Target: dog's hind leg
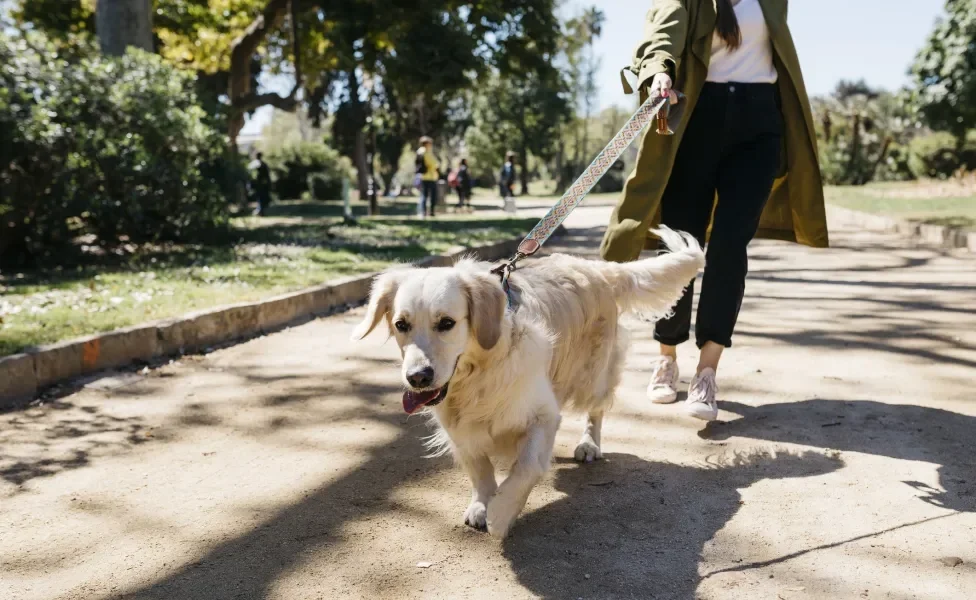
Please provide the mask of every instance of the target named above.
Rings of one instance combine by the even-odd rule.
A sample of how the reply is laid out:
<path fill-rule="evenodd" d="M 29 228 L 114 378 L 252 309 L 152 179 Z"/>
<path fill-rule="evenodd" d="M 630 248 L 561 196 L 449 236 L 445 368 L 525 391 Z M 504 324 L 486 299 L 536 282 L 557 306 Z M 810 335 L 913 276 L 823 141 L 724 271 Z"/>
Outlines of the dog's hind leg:
<path fill-rule="evenodd" d="M 487 527 L 487 505 L 497 489 L 497 483 L 495 477 L 494 466 L 487 456 L 474 457 L 459 456 L 459 461 L 472 482 L 472 500 L 464 515 L 464 521 L 466 525 L 484 531 Z"/>
<path fill-rule="evenodd" d="M 556 415 L 541 417 L 539 421 L 530 426 L 509 475 L 501 485 L 488 507 L 488 531 L 493 537 L 504 538 L 525 504 L 532 489 L 547 471 L 549 467 L 556 434 L 562 417 Z"/>
<path fill-rule="evenodd" d="M 620 382 L 622 367 L 628 344 L 628 331 L 619 325 L 615 331 L 616 338 L 606 360 L 605 366 L 599 370 L 589 396 L 577 398 L 577 407 L 588 412 L 586 427 L 574 453 L 575 461 L 586 463 L 602 459 L 601 440 L 602 423 L 605 414 L 613 404 L 614 393 Z"/>
<path fill-rule="evenodd" d="M 601 442 L 601 431 L 604 414 L 601 410 L 590 412 L 587 418 L 586 426 L 580 441 L 575 449 L 574 456 L 575 460 L 579 462 L 591 462 L 602 459 Z"/>

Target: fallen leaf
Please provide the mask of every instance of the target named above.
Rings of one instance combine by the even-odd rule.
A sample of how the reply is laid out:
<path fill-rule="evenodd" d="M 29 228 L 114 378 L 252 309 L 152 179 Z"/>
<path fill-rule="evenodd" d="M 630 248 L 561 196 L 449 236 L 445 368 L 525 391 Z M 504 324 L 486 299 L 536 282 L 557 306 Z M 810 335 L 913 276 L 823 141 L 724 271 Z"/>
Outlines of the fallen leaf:
<path fill-rule="evenodd" d="M 433 564 L 432 562 L 422 561 L 418 562 L 416 566 L 419 568 L 424 569 L 430 568 Z"/>

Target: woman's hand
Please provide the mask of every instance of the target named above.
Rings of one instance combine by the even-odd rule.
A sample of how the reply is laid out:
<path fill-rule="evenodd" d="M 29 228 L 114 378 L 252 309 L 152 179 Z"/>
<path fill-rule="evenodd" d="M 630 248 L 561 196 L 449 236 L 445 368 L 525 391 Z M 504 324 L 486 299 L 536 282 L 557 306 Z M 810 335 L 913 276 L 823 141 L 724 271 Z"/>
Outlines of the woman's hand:
<path fill-rule="evenodd" d="M 677 104 L 678 98 L 676 92 L 672 89 L 673 83 L 671 77 L 666 73 L 658 73 L 653 79 L 650 88 L 650 92 L 651 96 L 670 97 L 670 104 Z"/>

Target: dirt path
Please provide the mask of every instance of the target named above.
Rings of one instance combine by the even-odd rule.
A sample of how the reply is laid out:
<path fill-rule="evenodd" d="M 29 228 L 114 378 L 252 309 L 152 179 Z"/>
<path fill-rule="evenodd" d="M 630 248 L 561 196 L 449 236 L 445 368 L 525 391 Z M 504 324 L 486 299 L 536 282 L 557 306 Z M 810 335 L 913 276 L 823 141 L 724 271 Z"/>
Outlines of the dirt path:
<path fill-rule="evenodd" d="M 461 525 L 468 494 L 464 476 L 446 459 L 422 459 L 423 419 L 401 414 L 395 346 L 378 336 L 356 346 L 346 342 L 360 311 L 328 318 L 202 357 L 189 358 L 149 374 L 99 380 L 86 389 L 47 406 L 0 415 L 0 598 L 22 600 L 136 598 L 179 599 L 488 598 L 745 598 L 973 598 L 976 581 L 976 258 L 908 247 L 895 238 L 835 230 L 836 247 L 826 252 L 773 243 L 756 243 L 739 336 L 721 371 L 722 422 L 702 428 L 673 406 L 651 406 L 643 397 L 648 362 L 655 353 L 648 325 L 630 318 L 635 340 L 619 402 L 604 429 L 606 462 L 580 467 L 569 460 L 581 423 L 568 418 L 558 439 L 556 463 L 507 541 L 501 544 Z M 562 249 L 592 254 L 608 210 L 594 207 L 576 214 Z M 680 363 L 687 374 L 695 364 L 687 347 Z"/>

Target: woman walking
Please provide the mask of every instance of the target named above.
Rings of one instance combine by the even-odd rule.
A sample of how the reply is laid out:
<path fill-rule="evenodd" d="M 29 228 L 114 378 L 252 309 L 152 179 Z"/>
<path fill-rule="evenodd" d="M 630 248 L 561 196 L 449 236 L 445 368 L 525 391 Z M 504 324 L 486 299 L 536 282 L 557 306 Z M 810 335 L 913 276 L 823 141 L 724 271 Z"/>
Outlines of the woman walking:
<path fill-rule="evenodd" d="M 829 244 L 812 114 L 787 21 L 788 0 L 656 0 L 647 17 L 645 41 L 639 45 L 631 71 L 637 75 L 643 100 L 649 94 L 668 96 L 677 103 L 676 89 L 685 95 L 673 112 L 673 137 L 648 133 L 644 139 L 637 165 L 614 212 L 600 251 L 606 260 L 621 262 L 635 260 L 643 248 L 657 248 L 657 241 L 649 239 L 648 230 L 660 223 L 692 234 L 704 244 L 707 238 L 707 258 L 694 331 L 701 357 L 684 408 L 692 416 L 706 420 L 717 419 L 716 374 L 723 351 L 730 345 L 743 298 L 748 264 L 746 247 L 754 237 L 777 239 L 823 248 Z M 661 354 L 654 367 L 647 394 L 654 403 L 675 402 L 679 384 L 676 347 L 690 338 L 693 284 L 676 306 L 672 316 L 657 323 L 654 334 Z"/>

